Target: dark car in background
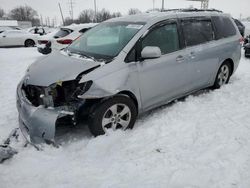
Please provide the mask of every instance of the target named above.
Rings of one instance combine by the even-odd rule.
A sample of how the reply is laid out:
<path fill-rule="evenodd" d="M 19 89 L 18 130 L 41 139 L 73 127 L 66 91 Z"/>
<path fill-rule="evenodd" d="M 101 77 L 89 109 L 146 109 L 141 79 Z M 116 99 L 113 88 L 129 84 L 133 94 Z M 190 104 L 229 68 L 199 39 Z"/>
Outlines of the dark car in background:
<path fill-rule="evenodd" d="M 249 35 L 245 38 L 244 43 L 245 57 L 250 57 L 250 35 Z"/>

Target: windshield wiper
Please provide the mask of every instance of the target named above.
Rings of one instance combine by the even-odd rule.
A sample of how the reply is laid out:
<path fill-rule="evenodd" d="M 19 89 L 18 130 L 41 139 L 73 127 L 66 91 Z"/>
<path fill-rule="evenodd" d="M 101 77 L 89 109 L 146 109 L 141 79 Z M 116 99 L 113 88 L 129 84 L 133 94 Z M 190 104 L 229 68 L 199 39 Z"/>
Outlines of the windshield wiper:
<path fill-rule="evenodd" d="M 93 57 L 82 53 L 79 53 L 80 56 L 83 57 L 91 59 L 94 61 L 98 61 Z"/>
<path fill-rule="evenodd" d="M 74 54 L 79 55 L 81 57 L 90 59 L 94 61 L 96 61 L 96 59 L 94 57 L 84 54 L 80 52 L 74 52 L 70 51 L 67 49 L 66 51 L 69 56 L 72 56 Z"/>
<path fill-rule="evenodd" d="M 74 54 L 76 54 L 83 58 L 87 58 L 92 60 L 96 62 L 102 62 L 107 63 L 111 62 L 114 58 L 105 59 L 103 58 L 99 58 L 101 59 L 97 58 L 99 59 L 93 57 L 93 56 L 88 55 L 81 52 L 73 52 L 69 50 L 66 48 L 65 50 L 68 55 L 71 56 Z"/>

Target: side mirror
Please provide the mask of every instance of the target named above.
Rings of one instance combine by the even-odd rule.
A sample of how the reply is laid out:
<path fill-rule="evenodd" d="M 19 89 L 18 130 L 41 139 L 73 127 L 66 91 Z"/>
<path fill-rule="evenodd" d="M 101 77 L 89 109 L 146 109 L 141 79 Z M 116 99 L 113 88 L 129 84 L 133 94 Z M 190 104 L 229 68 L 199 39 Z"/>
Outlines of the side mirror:
<path fill-rule="evenodd" d="M 148 46 L 144 47 L 141 53 L 141 58 L 144 59 L 152 59 L 161 57 L 161 49 L 159 47 L 155 46 Z"/>

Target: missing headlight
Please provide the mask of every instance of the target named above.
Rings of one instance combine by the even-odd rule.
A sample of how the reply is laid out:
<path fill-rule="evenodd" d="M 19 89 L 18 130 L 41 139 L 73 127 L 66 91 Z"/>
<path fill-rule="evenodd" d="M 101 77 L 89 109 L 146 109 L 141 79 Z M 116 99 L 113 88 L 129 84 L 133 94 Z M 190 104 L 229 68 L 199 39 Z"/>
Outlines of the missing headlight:
<path fill-rule="evenodd" d="M 74 96 L 76 97 L 80 95 L 82 95 L 86 92 L 88 91 L 91 86 L 93 82 L 92 81 L 88 81 L 83 83 L 78 84 L 78 88 L 77 86 L 75 93 L 74 91 Z"/>

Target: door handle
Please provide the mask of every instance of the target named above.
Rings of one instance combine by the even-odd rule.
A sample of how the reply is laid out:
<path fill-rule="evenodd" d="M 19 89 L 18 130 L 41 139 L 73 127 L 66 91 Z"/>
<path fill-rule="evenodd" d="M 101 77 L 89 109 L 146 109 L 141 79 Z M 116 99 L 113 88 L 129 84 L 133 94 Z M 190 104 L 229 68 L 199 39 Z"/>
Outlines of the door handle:
<path fill-rule="evenodd" d="M 179 55 L 178 57 L 177 55 L 176 62 L 182 63 L 180 62 L 182 62 L 186 59 L 181 55 Z"/>

